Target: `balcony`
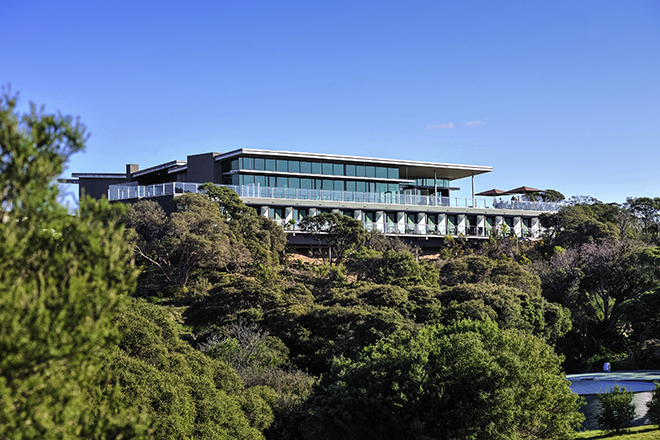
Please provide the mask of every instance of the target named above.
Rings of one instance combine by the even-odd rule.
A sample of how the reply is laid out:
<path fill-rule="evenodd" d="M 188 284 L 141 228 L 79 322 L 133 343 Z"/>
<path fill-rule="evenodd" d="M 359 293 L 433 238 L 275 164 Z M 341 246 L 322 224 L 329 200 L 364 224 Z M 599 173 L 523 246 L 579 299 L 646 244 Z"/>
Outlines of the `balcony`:
<path fill-rule="evenodd" d="M 443 197 L 416 195 L 401 193 L 374 193 L 339 191 L 284 188 L 264 187 L 253 185 L 236 186 L 230 185 L 223 185 L 233 190 L 242 198 L 253 198 L 342 202 L 368 203 L 390 205 L 426 207 L 479 208 L 509 210 L 550 212 L 556 212 L 562 204 L 551 202 L 515 201 L 505 201 L 499 202 L 492 198 L 471 198 Z M 141 186 L 135 185 L 111 185 L 108 192 L 109 200 L 114 201 L 198 192 L 199 183 L 175 182 Z"/>

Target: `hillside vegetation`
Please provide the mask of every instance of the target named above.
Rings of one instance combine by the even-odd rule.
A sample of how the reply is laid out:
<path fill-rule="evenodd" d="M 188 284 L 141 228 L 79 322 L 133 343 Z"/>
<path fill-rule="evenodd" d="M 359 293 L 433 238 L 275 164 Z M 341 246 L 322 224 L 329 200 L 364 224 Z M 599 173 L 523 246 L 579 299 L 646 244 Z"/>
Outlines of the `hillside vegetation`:
<path fill-rule="evenodd" d="M 23 115 L 15 111 L 16 98 L 6 93 L 0 104 L 0 194 L 7 219 L 0 226 L 0 438 L 345 439 L 571 439 L 583 418 L 578 411 L 582 400 L 570 392 L 564 373 L 598 370 L 606 360 L 625 369 L 659 368 L 658 340 L 660 292 L 659 199 L 631 198 L 622 206 L 584 197 L 571 199 L 558 213 L 543 216 L 542 222 L 552 232 L 539 241 L 524 241 L 501 234 L 481 243 L 448 237 L 430 260 L 400 240 L 364 230 L 360 222 L 334 213 L 307 219 L 302 226 L 319 238 L 310 259 L 286 248 L 286 235 L 276 224 L 248 207 L 230 190 L 207 184 L 203 193 L 178 196 L 169 215 L 155 202 L 143 200 L 131 206 L 81 199 L 78 215 L 71 217 L 57 201 L 57 189 L 52 183 L 70 155 L 83 148 L 86 138 L 84 127 L 70 118 L 36 111 Z"/>

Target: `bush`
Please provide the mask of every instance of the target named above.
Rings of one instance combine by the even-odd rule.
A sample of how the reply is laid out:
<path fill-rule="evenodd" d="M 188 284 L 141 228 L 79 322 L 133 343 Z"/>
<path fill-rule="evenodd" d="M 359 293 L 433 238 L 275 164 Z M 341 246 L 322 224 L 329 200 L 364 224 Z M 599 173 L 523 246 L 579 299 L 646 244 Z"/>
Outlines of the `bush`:
<path fill-rule="evenodd" d="M 598 396 L 601 407 L 600 413 L 595 417 L 602 428 L 608 431 L 620 432 L 630 427 L 635 416 L 635 407 L 633 401 L 633 392 L 627 390 L 623 387 L 615 386 L 612 390 Z"/>
<path fill-rule="evenodd" d="M 660 425 L 660 383 L 655 382 L 655 389 L 653 390 L 651 400 L 646 403 L 647 409 L 647 416 L 654 425 Z"/>

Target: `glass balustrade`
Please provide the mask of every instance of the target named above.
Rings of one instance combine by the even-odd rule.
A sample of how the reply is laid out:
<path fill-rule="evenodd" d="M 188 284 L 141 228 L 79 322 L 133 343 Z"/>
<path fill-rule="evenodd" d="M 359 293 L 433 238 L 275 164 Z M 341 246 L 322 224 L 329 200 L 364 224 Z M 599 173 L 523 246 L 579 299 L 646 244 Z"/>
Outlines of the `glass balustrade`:
<path fill-rule="evenodd" d="M 562 204 L 551 202 L 511 201 L 500 201 L 490 198 L 473 198 L 443 197 L 396 193 L 355 192 L 345 191 L 264 187 L 257 185 L 245 185 L 239 186 L 223 185 L 235 191 L 242 198 L 255 198 L 341 202 L 371 203 L 389 205 L 425 206 L 434 207 L 482 208 L 506 210 L 556 212 Z M 198 192 L 199 183 L 177 182 L 141 186 L 131 185 L 110 185 L 108 193 L 108 197 L 111 201 L 179 194 L 190 192 Z"/>

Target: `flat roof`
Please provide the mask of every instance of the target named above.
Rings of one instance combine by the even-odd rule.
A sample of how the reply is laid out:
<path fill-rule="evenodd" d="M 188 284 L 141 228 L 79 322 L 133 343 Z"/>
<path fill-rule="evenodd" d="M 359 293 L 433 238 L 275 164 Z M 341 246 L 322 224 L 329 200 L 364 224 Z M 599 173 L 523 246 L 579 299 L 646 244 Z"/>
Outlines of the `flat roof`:
<path fill-rule="evenodd" d="M 239 149 L 215 156 L 215 160 L 222 160 L 241 155 L 253 155 L 279 157 L 301 159 L 309 159 L 331 161 L 370 163 L 390 166 L 407 167 L 412 174 L 421 177 L 433 177 L 434 170 L 440 173 L 438 177 L 453 180 L 485 173 L 492 171 L 492 167 L 488 166 L 453 164 L 419 161 L 415 161 L 395 159 L 389 159 L 355 156 L 313 153 L 294 152 L 275 150 L 251 149 Z"/>
<path fill-rule="evenodd" d="M 131 175 L 136 177 L 150 173 L 159 171 L 175 167 L 178 167 L 187 165 L 186 161 L 175 160 L 147 168 L 131 173 Z"/>
<path fill-rule="evenodd" d="M 72 173 L 72 177 L 77 178 L 125 178 L 127 174 L 123 173 Z"/>

